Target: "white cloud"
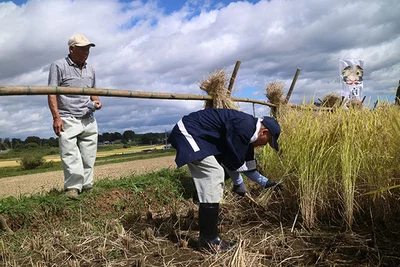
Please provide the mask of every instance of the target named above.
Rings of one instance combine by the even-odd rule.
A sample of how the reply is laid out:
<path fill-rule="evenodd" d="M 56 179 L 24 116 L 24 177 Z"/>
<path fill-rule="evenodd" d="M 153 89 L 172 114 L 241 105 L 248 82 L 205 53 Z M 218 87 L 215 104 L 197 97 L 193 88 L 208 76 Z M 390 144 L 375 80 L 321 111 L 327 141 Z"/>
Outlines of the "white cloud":
<path fill-rule="evenodd" d="M 165 1 L 133 1 L 129 3 L 121 3 L 116 0 L 95 1 L 91 0 L 31 0 L 19 7 L 11 2 L 0 3 L 0 23 L 2 27 L 0 34 L 0 85 L 47 85 L 48 64 L 67 55 L 67 40 L 73 33 L 82 32 L 97 46 L 91 50 L 89 61 L 96 69 L 98 87 L 103 88 L 178 93 L 202 94 L 198 87 L 199 83 L 213 71 L 222 68 L 230 75 L 237 60 L 242 62 L 235 84 L 235 94 L 265 100 L 264 89 L 270 81 L 284 81 L 287 91 L 298 66 L 301 70 L 291 100 L 298 103 L 312 97 L 321 98 L 328 93 L 339 90 L 338 58 L 364 58 L 364 86 L 366 95 L 371 98 L 394 96 L 399 78 L 400 22 L 397 18 L 400 2 L 395 0 L 382 2 L 369 0 L 340 1 L 316 0 L 260 1 L 256 3 L 242 1 L 227 3 L 229 1 L 188 1 L 180 9 L 166 13 Z M 182 101 L 111 98 L 101 97 L 105 107 L 96 113 L 100 132 L 122 132 L 129 128 L 136 132 L 163 131 L 171 128 L 180 117 L 203 106 L 202 101 Z M 45 96 L 1 96 L 0 101 L 0 137 L 52 136 L 51 118 Z M 256 115 L 266 115 L 269 109 L 261 106 L 256 106 Z M 241 110 L 253 113 L 252 105 L 240 103 Z M 22 101 L 30 105 L 18 105 Z"/>

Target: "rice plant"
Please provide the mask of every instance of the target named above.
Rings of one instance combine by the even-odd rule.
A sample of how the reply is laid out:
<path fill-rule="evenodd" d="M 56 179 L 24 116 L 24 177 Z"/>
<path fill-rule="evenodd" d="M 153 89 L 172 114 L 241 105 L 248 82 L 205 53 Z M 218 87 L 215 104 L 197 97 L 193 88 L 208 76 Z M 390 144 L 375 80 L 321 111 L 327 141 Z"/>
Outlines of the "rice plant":
<path fill-rule="evenodd" d="M 260 154 L 260 163 L 266 175 L 282 181 L 290 193 L 292 203 L 291 207 L 300 207 L 304 227 L 311 228 L 317 226 L 317 222 L 333 223 L 351 228 L 355 220 L 368 217 L 377 220 L 390 221 L 399 209 L 396 200 L 399 196 L 398 185 L 400 184 L 398 166 L 399 158 L 400 110 L 397 106 L 389 105 L 381 105 L 377 109 L 337 108 L 330 112 L 324 111 L 316 111 L 312 108 L 300 110 L 281 107 L 279 119 L 282 129 L 280 143 L 282 150 L 279 154 L 275 153 L 268 148 L 264 148 Z"/>

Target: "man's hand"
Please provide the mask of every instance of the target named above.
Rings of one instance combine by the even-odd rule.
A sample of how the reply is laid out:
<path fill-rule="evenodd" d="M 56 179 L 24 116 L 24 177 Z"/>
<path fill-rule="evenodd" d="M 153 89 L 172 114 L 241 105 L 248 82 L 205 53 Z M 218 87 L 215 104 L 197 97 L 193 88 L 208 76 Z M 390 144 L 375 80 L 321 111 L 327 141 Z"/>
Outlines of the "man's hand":
<path fill-rule="evenodd" d="M 101 101 L 97 100 L 94 100 L 93 103 L 95 104 L 95 108 L 96 110 L 100 110 L 102 108 L 102 104 Z"/>
<path fill-rule="evenodd" d="M 61 131 L 62 133 L 65 129 L 64 130 L 64 125 L 62 119 L 59 117 L 57 117 L 53 119 L 53 129 L 56 135 L 59 136 L 61 135 Z"/>
<path fill-rule="evenodd" d="M 239 195 L 243 197 L 245 196 L 246 192 L 246 188 L 244 183 L 242 181 L 242 183 L 238 185 L 234 185 L 233 188 L 233 192 L 234 192 Z"/>
<path fill-rule="evenodd" d="M 264 188 L 267 188 L 265 189 L 269 188 L 274 187 L 274 191 L 277 192 L 281 191 L 282 189 L 283 191 L 283 186 L 280 184 L 274 181 L 269 179 L 266 183 Z"/>

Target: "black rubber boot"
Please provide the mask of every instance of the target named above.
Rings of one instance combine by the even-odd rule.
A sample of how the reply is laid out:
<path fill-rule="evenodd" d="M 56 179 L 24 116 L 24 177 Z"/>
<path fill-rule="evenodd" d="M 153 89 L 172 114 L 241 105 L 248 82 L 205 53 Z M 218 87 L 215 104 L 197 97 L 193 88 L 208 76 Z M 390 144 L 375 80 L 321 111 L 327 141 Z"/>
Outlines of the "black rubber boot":
<path fill-rule="evenodd" d="M 200 248 L 205 248 L 210 249 L 215 252 L 222 250 L 227 250 L 233 248 L 236 244 L 222 240 L 219 236 L 217 225 L 218 221 L 219 203 L 200 203 L 199 210 L 199 226 L 200 230 L 199 245 Z"/>

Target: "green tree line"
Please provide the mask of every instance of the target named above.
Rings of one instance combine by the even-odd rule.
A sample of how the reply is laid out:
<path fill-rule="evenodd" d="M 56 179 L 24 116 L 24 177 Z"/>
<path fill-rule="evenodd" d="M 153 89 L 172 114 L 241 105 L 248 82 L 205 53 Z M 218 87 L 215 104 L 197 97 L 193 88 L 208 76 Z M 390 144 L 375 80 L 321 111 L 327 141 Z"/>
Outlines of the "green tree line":
<path fill-rule="evenodd" d="M 99 145 L 107 144 L 120 143 L 134 145 L 145 145 L 160 144 L 165 143 L 167 137 L 166 133 L 151 133 L 137 134 L 131 130 L 127 130 L 122 133 L 116 132 L 112 133 L 106 132 L 98 135 L 98 139 Z M 58 138 L 51 137 L 47 139 L 34 136 L 28 136 L 24 140 L 17 138 L 0 138 L 0 150 L 17 149 L 29 149 L 39 147 L 58 147 Z"/>

